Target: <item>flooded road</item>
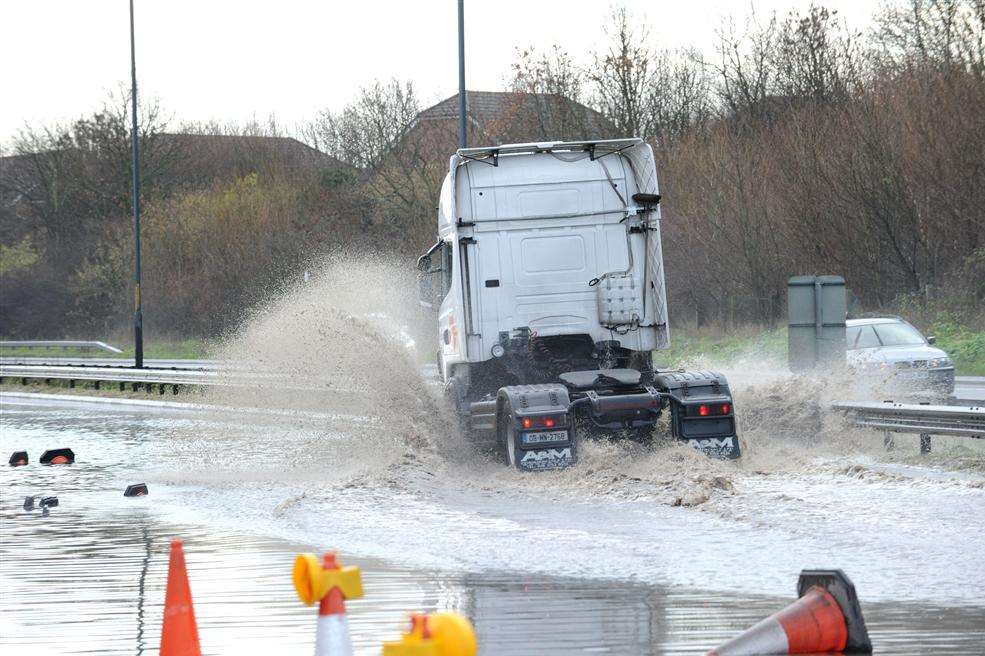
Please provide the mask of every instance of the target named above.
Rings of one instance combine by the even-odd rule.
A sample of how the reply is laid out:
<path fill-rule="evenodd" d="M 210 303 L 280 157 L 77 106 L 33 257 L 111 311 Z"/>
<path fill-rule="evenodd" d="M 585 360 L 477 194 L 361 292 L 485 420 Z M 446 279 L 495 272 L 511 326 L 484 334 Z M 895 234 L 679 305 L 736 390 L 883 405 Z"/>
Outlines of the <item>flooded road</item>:
<path fill-rule="evenodd" d="M 344 415 L 301 413 L 291 417 L 175 408 L 160 404 L 109 404 L 3 394 L 0 454 L 27 448 L 31 466 L 0 469 L 0 652 L 22 654 L 157 653 L 170 537 L 183 537 L 203 648 L 206 653 L 311 653 L 315 612 L 298 602 L 290 585 L 290 565 L 297 552 L 338 549 L 344 562 L 362 566 L 367 596 L 348 605 L 354 638 L 361 654 L 379 654 L 382 640 L 397 637 L 408 611 L 446 609 L 464 613 L 475 623 L 482 654 L 572 653 L 645 654 L 702 653 L 792 600 L 798 572 L 805 567 L 842 567 L 855 582 L 877 654 L 980 654 L 985 643 L 985 569 L 979 565 L 985 525 L 985 482 L 980 451 L 942 442 L 929 460 L 863 448 L 853 440 L 810 450 L 760 441 L 752 430 L 745 463 L 722 463 L 673 446 L 643 453 L 621 445 L 588 444 L 579 467 L 563 472 L 527 477 L 462 455 L 452 443 L 407 448 L 407 435 L 392 440 L 390 428 Z M 65 446 L 76 450 L 76 465 L 44 468 L 35 463 L 43 449 Z M 56 494 L 61 504 L 46 517 L 22 509 L 24 495 Z M 148 482 L 151 496 L 126 500 L 121 491 L 133 482 Z"/>

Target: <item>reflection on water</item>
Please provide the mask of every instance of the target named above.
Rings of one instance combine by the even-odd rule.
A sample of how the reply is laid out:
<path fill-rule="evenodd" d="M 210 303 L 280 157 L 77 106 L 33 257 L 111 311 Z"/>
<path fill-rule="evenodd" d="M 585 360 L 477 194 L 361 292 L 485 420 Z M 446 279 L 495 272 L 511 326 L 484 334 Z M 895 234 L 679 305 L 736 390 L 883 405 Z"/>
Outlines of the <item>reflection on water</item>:
<path fill-rule="evenodd" d="M 251 534 L 247 528 L 178 521 L 160 509 L 169 491 L 152 483 L 150 497 L 125 499 L 122 495 L 132 464 L 160 457 L 169 424 L 151 415 L 78 407 L 37 407 L 3 404 L 0 456 L 27 447 L 32 465 L 0 469 L 0 652 L 16 654 L 154 654 L 158 649 L 170 538 L 183 537 L 204 653 L 311 653 L 316 611 L 299 603 L 291 587 L 290 571 L 294 553 L 317 548 Z M 559 654 L 581 652 L 613 654 L 666 654 L 701 653 L 791 601 L 796 581 L 790 581 L 790 597 L 741 596 L 622 581 L 601 581 L 524 575 L 525 563 L 517 562 L 510 572 L 462 573 L 411 569 L 343 554 L 343 561 L 363 567 L 366 598 L 349 603 L 350 623 L 359 654 L 379 654 L 382 640 L 397 637 L 410 610 L 451 609 L 473 619 L 483 654 Z M 978 654 L 985 643 L 985 608 L 864 603 L 865 617 L 878 652 Z M 40 467 L 35 462 L 43 449 L 70 445 L 77 450 L 78 464 L 65 467 Z M 46 517 L 22 509 L 24 495 L 57 494 L 61 504 Z M 566 558 L 561 547 L 556 553 L 531 553 L 529 558 Z M 209 496 L 208 486 L 195 493 Z"/>

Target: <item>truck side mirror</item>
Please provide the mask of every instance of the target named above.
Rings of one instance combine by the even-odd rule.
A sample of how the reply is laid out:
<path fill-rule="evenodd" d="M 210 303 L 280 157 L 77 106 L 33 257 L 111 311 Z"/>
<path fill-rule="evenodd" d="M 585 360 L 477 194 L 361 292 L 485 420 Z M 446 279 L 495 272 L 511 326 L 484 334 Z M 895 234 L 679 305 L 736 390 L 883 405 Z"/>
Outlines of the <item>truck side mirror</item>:
<path fill-rule="evenodd" d="M 419 293 L 419 299 L 420 303 L 423 307 L 432 308 L 434 304 L 435 291 L 434 286 L 434 274 L 432 257 L 441 247 L 443 242 L 438 241 L 424 254 L 417 259 L 417 267 L 420 273 L 418 277 Z"/>
<path fill-rule="evenodd" d="M 443 242 L 438 240 L 434 245 L 429 248 L 417 261 L 417 266 L 418 270 L 425 274 L 434 272 L 432 269 L 432 256 L 441 249 Z"/>
<path fill-rule="evenodd" d="M 926 338 L 929 345 L 930 344 L 935 344 L 937 340 L 936 341 L 936 337 L 931 335 Z"/>

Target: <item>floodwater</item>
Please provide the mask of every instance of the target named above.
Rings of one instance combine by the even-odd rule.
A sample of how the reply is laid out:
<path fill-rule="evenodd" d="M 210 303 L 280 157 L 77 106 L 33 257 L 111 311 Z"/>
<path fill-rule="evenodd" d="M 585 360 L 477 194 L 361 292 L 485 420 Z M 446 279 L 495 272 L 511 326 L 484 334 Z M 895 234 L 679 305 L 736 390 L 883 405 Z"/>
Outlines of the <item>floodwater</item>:
<path fill-rule="evenodd" d="M 453 442 L 408 446 L 408 435 L 385 440 L 393 426 L 358 416 L 310 412 L 290 417 L 243 410 L 230 414 L 149 404 L 121 405 L 3 394 L 0 455 L 25 447 L 31 454 L 30 466 L 0 470 L 0 652 L 15 654 L 154 654 L 158 647 L 170 537 L 183 537 L 203 649 L 207 653 L 311 653 L 316 611 L 299 603 L 290 585 L 290 568 L 296 552 L 338 549 L 344 562 L 362 566 L 366 596 L 348 605 L 357 652 L 378 655 L 382 640 L 397 638 L 409 611 L 448 609 L 464 613 L 474 622 L 483 654 L 659 654 L 702 653 L 792 600 L 799 569 L 840 566 L 855 582 L 877 654 L 981 654 L 985 648 L 985 567 L 980 566 L 985 528 L 985 479 L 982 454 L 957 442 L 936 444 L 933 456 L 921 459 L 903 438 L 894 454 L 866 447 L 867 435 L 809 447 L 768 440 L 751 429 L 744 463 L 720 463 L 672 445 L 641 453 L 620 445 L 586 444 L 581 464 L 569 471 L 526 476 L 455 452 Z M 44 448 L 73 447 L 78 461 L 72 466 L 42 467 L 36 461 Z M 48 516 L 22 510 L 24 495 L 53 495 L 60 501 Z M 127 483 L 148 482 L 151 496 L 131 499 L 121 496 Z"/>
<path fill-rule="evenodd" d="M 3 395 L 0 454 L 26 447 L 35 461 L 44 448 L 71 446 L 78 456 L 75 466 L 0 468 L 0 648 L 5 653 L 153 653 L 159 640 L 168 540 L 184 537 L 204 651 L 211 653 L 311 653 L 315 610 L 302 606 L 290 589 L 289 570 L 296 552 L 332 549 L 364 568 L 366 597 L 349 604 L 353 633 L 361 654 L 379 654 L 381 641 L 397 637 L 409 611 L 448 609 L 464 613 L 474 622 L 483 654 L 701 654 L 793 599 L 798 572 L 812 568 L 842 568 L 855 582 L 878 654 L 982 654 L 985 643 L 985 567 L 981 566 L 985 516 L 985 446 L 966 439 L 936 440 L 930 457 L 917 456 L 916 438 L 898 438 L 896 452 L 882 451 L 880 435 L 856 433 L 816 413 L 819 399 L 845 393 L 843 381 L 803 381 L 754 359 L 728 375 L 736 396 L 744 454 L 739 462 L 714 461 L 685 446 L 657 443 L 652 450 L 621 443 L 582 443 L 579 464 L 565 471 L 525 475 L 471 453 L 434 388 L 423 379 L 413 344 L 433 341 L 433 323 L 421 320 L 412 273 L 385 262 L 342 257 L 306 283 L 261 308 L 215 353 L 221 362 L 235 363 L 234 384 L 244 371 L 277 371 L 277 379 L 258 375 L 252 386 L 216 386 L 197 407 L 152 403 L 123 405 Z M 61 503 L 47 518 L 22 509 L 23 497 L 56 493 Z M 121 491 L 131 482 L 148 482 L 151 496 L 125 500 Z"/>

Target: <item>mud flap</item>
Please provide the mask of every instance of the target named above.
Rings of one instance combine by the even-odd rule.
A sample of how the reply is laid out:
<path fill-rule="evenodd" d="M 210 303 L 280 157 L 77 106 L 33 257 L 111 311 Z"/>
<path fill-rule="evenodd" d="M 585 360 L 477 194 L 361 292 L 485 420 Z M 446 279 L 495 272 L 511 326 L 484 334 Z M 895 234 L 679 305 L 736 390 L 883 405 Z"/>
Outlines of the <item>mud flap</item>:
<path fill-rule="evenodd" d="M 733 434 L 729 436 L 704 438 L 692 438 L 686 440 L 689 445 L 709 456 L 724 459 L 737 459 L 741 457 L 740 447 L 737 436 Z"/>
<path fill-rule="evenodd" d="M 569 397 L 566 387 L 558 384 L 510 386 L 499 389 L 497 397 L 497 420 L 505 423 L 498 427 L 505 439 L 510 462 L 520 471 L 540 471 L 565 468 L 578 462 L 575 429 L 569 413 Z"/>
<path fill-rule="evenodd" d="M 740 443 L 737 435 L 734 408 L 727 381 L 722 374 L 706 371 L 691 372 L 676 372 L 657 375 L 654 380 L 661 390 L 669 393 L 671 397 L 671 424 L 673 437 L 712 457 L 727 459 L 738 459 L 741 455 Z"/>
<path fill-rule="evenodd" d="M 555 469 L 563 469 L 576 463 L 575 447 L 572 440 L 567 446 L 560 446 L 543 449 L 532 449 L 517 451 L 518 459 L 516 463 L 516 468 L 525 471 L 541 471 Z"/>

